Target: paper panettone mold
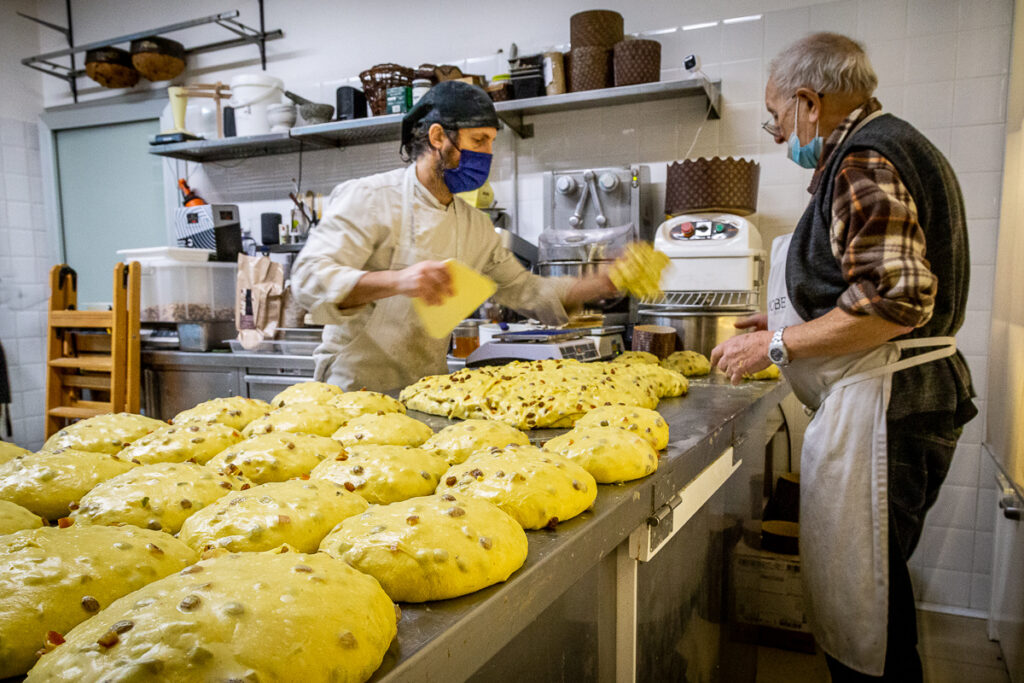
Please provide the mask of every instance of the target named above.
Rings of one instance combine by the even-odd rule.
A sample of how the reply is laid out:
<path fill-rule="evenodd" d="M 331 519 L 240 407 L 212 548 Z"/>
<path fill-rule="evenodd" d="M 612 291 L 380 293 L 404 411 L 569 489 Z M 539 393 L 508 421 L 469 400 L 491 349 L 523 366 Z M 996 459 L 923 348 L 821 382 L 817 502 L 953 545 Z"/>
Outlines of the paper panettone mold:
<path fill-rule="evenodd" d="M 756 212 L 760 168 L 758 163 L 750 160 L 716 157 L 684 160 L 667 165 L 665 213 L 667 217 L 687 213 L 710 212 L 717 211 L 746 216 Z"/>

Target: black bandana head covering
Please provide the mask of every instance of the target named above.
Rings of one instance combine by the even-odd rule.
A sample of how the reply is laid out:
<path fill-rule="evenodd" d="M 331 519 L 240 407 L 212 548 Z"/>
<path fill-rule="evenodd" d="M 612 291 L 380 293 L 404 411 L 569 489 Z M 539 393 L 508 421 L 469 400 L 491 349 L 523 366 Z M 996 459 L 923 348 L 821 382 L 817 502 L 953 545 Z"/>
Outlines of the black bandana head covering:
<path fill-rule="evenodd" d="M 402 120 L 402 135 L 401 142 L 403 149 L 408 146 L 416 129 L 420 126 L 429 126 L 435 122 L 450 130 L 458 130 L 464 128 L 489 127 L 499 128 L 499 121 L 493 103 L 485 91 L 478 87 L 461 81 L 443 81 L 430 89 L 413 107 Z"/>

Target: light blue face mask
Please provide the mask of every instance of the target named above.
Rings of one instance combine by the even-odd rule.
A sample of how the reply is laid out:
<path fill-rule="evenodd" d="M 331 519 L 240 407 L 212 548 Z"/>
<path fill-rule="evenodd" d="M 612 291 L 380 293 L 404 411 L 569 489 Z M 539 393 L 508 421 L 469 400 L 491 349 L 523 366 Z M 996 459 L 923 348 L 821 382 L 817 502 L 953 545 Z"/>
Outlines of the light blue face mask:
<path fill-rule="evenodd" d="M 796 107 L 794 130 L 787 142 L 787 153 L 790 159 L 803 168 L 812 169 L 817 168 L 822 153 L 823 141 L 822 137 L 817 135 L 818 129 L 817 125 L 815 137 L 805 145 L 801 145 L 797 132 L 798 124 L 799 100 Z"/>

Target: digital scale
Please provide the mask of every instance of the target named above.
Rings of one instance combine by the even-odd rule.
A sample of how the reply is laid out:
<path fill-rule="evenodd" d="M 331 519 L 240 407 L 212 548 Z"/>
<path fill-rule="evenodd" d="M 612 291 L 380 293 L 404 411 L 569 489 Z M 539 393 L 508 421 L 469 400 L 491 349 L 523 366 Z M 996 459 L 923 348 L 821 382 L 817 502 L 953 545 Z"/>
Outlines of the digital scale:
<path fill-rule="evenodd" d="M 584 362 L 594 361 L 613 356 L 622 351 L 623 345 L 621 334 L 624 328 L 620 326 L 613 327 L 564 329 L 534 329 L 502 333 L 473 351 L 466 359 L 466 366 L 501 365 L 514 361 L 570 358 Z"/>

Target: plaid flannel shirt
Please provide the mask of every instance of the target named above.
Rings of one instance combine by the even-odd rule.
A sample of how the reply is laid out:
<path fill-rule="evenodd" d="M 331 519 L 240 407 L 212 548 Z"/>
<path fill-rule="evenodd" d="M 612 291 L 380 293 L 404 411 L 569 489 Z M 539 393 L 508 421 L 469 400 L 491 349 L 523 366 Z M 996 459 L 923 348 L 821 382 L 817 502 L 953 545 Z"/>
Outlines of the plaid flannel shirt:
<path fill-rule="evenodd" d="M 891 162 L 874 150 L 861 150 L 849 154 L 842 162 L 836 177 L 832 201 L 831 246 L 849 286 L 836 303 L 843 310 L 854 315 L 873 314 L 891 322 L 910 327 L 919 327 L 927 323 L 933 312 L 937 281 L 926 258 L 925 235 L 918 222 L 916 205 Z M 829 157 L 858 124 L 882 106 L 873 98 L 845 118 L 823 145 L 822 157 L 808 190 L 813 194 L 817 188 Z"/>

